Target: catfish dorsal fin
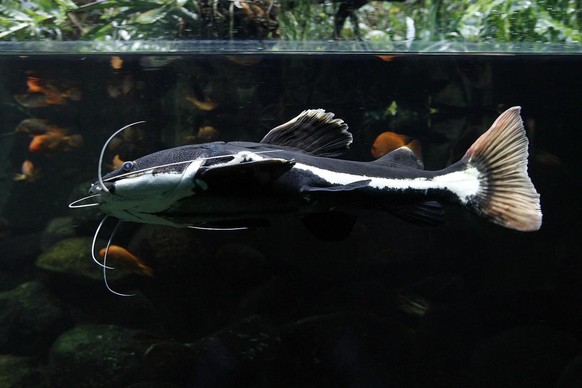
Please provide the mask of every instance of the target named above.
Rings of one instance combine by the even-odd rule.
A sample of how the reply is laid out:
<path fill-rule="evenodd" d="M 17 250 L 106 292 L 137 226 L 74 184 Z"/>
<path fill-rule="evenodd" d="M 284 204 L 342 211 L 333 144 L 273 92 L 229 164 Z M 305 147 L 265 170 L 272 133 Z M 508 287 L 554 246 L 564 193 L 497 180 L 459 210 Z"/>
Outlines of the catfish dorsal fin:
<path fill-rule="evenodd" d="M 305 110 L 296 117 L 285 123 L 269 131 L 261 141 L 263 143 L 296 148 L 306 153 L 318 156 L 338 156 L 347 150 L 353 139 L 352 135 L 348 130 L 347 124 L 342 120 L 338 118 L 334 118 L 334 114 L 330 112 L 326 112 L 322 109 L 312 109 L 310 110 Z"/>
<path fill-rule="evenodd" d="M 405 146 L 403 146 L 392 151 L 378 159 L 372 162 L 373 163 L 381 164 L 388 167 L 406 167 L 416 169 L 424 169 L 424 166 L 422 162 L 415 154 L 411 149 Z"/>

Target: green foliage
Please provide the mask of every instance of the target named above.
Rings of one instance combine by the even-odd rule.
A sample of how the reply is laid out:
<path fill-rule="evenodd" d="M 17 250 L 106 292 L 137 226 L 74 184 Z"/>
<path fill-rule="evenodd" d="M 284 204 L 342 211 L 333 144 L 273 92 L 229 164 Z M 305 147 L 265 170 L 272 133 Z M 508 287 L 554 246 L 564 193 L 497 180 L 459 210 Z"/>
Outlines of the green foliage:
<path fill-rule="evenodd" d="M 85 4 L 86 0 L 3 0 L 0 5 L 0 40 L 96 40 L 100 41 L 121 40 L 145 40 L 253 38 L 274 37 L 289 41 L 315 41 L 332 39 L 334 34 L 334 16 L 338 9 L 340 0 L 334 2 L 310 0 L 189 0 L 106 0 Z M 582 0 L 480 0 L 469 2 L 460 2 L 453 0 L 420 0 L 412 4 L 372 1 L 357 11 L 359 33 L 354 27 L 354 19 L 346 21 L 341 34 L 345 40 L 360 39 L 385 43 L 388 49 L 393 43 L 417 41 L 502 42 L 579 42 L 581 37 L 582 15 Z M 237 35 L 237 22 L 253 31 L 263 27 L 263 33 L 256 35 Z M 255 19 L 253 25 L 243 18 Z M 276 19 L 269 15 L 276 10 Z"/>
<path fill-rule="evenodd" d="M 199 18 L 197 13 L 190 10 L 196 9 L 197 3 L 191 0 L 143 0 L 139 1 L 125 0 L 114 0 L 92 4 L 78 9 L 76 13 L 80 13 L 85 16 L 89 14 L 98 17 L 91 26 L 83 31 L 80 39 L 89 40 L 149 40 L 153 39 L 170 40 L 175 38 L 182 33 L 181 26 L 197 24 Z"/>
<path fill-rule="evenodd" d="M 284 40 L 293 41 L 320 40 L 326 40 L 334 35 L 333 18 L 337 8 L 329 3 L 320 5 L 315 5 L 309 0 L 281 0 L 281 8 L 282 12 L 279 13 L 279 20 L 281 24 L 281 36 Z"/>
<path fill-rule="evenodd" d="M 512 1 L 500 0 L 486 2 L 478 2 L 469 6 L 452 30 L 451 37 L 468 41 L 477 42 L 484 39 L 505 42 L 529 41 L 533 42 L 576 41 L 580 40 L 580 32 L 567 25 L 578 25 L 574 15 L 574 2 L 556 0 L 556 7 L 548 7 L 545 1 L 543 8 L 539 3 L 526 0 L 516 0 Z"/>
<path fill-rule="evenodd" d="M 582 15 L 582 0 L 481 0 L 470 2 L 461 2 L 453 0 L 426 0 L 412 4 L 372 1 L 358 10 L 361 34 L 364 40 L 374 40 L 389 43 L 400 42 L 412 38 L 417 41 L 434 41 L 447 40 L 469 42 L 579 42 L 581 37 Z M 281 31 L 284 38 L 291 40 L 307 39 L 311 40 L 330 39 L 333 29 L 331 19 L 338 8 L 336 4 L 331 11 L 329 5 L 315 4 L 310 0 L 298 0 L 295 6 L 281 15 Z M 348 39 L 355 38 L 353 25 L 348 21 L 343 28 L 343 36 Z M 327 21 L 323 21 L 316 15 L 327 15 Z M 305 23 L 305 19 L 311 19 L 313 23 Z"/>
<path fill-rule="evenodd" d="M 29 1 L 3 0 L 0 6 L 0 39 L 32 40 L 51 39 L 62 40 L 70 31 L 70 26 L 67 22 L 67 14 L 71 11 L 77 8 L 76 4 L 69 0 L 59 0 L 51 1 L 45 0 Z"/>

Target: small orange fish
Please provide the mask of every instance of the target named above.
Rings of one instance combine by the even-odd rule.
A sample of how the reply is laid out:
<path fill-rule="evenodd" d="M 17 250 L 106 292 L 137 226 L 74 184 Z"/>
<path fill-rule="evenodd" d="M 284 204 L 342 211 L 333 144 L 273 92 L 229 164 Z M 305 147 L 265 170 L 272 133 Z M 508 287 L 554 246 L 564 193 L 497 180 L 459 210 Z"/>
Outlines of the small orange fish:
<path fill-rule="evenodd" d="M 81 134 L 66 135 L 65 131 L 59 128 L 54 128 L 43 134 L 33 136 L 31 143 L 29 145 L 29 151 L 32 153 L 54 154 L 60 152 L 70 151 L 83 145 L 83 138 Z"/>
<path fill-rule="evenodd" d="M 115 170 L 121 167 L 125 161 L 120 158 L 119 154 L 116 154 L 113 159 L 112 162 L 112 166 L 114 170 Z"/>
<path fill-rule="evenodd" d="M 21 121 L 13 132 L 8 132 L 0 134 L 0 137 L 4 137 L 12 135 L 16 133 L 22 133 L 30 135 L 37 135 L 44 134 L 55 126 L 49 125 L 49 120 L 34 118 L 29 118 Z"/>
<path fill-rule="evenodd" d="M 14 99 L 22 106 L 26 108 L 36 108 L 45 107 L 49 105 L 47 101 L 47 96 L 42 93 L 26 93 L 24 94 L 14 95 Z"/>
<path fill-rule="evenodd" d="M 219 135 L 219 131 L 214 128 L 214 127 L 210 125 L 206 125 L 199 128 L 197 136 L 197 139 L 204 141 L 212 141 L 216 139 Z"/>
<path fill-rule="evenodd" d="M 420 159 L 422 158 L 422 147 L 418 141 L 408 136 L 388 131 L 380 134 L 375 140 L 371 149 L 372 156 L 377 159 L 398 148 L 405 146 L 413 151 L 416 156 Z"/>
<path fill-rule="evenodd" d="M 27 81 L 28 92 L 37 93 L 43 93 L 43 88 L 40 84 L 41 81 L 40 78 L 28 76 Z"/>
<path fill-rule="evenodd" d="M 59 105 L 66 104 L 67 100 L 79 101 L 81 98 L 81 90 L 75 86 L 64 86 L 54 81 L 46 81 L 34 76 L 28 76 L 27 81 L 28 93 L 23 95 L 14 96 L 20 104 L 26 107 L 39 107 L 49 105 Z M 39 94 L 44 96 L 44 101 L 40 100 Z M 33 102 L 38 106 L 29 106 Z M 46 105 L 41 105 L 43 103 Z"/>
<path fill-rule="evenodd" d="M 386 62 L 391 62 L 394 58 L 398 57 L 395 55 L 377 55 L 375 56 L 382 60 Z"/>
<path fill-rule="evenodd" d="M 40 78 L 34 77 L 28 77 L 27 82 L 28 92 L 33 93 L 43 93 L 46 97 L 46 103 L 49 105 L 60 105 L 65 103 L 65 97 L 64 93 L 59 90 L 56 86 L 50 83 L 43 82 Z"/>
<path fill-rule="evenodd" d="M 193 94 L 189 94 L 184 97 L 199 109 L 203 111 L 209 111 L 213 110 L 218 107 L 218 103 L 211 101 L 204 101 L 200 100 L 195 96 Z"/>
<path fill-rule="evenodd" d="M 24 133 L 30 135 L 38 135 L 43 134 L 49 131 L 53 126 L 49 125 L 49 121 L 44 119 L 33 118 L 29 118 L 21 121 L 18 125 L 16 129 L 16 133 Z"/>
<path fill-rule="evenodd" d="M 20 181 L 33 182 L 37 180 L 40 176 L 39 172 L 31 161 L 27 159 L 23 163 L 21 167 L 21 173 L 14 174 L 13 179 L 15 181 Z"/>
<path fill-rule="evenodd" d="M 153 277 L 153 270 L 125 248 L 115 245 L 110 245 L 107 257 L 109 264 L 109 260 L 113 260 L 112 265 L 117 268 L 127 270 L 143 276 Z M 105 254 L 106 248 L 102 248 L 98 253 L 102 258 Z"/>
<path fill-rule="evenodd" d="M 184 137 L 183 140 L 186 144 L 194 144 L 213 141 L 219 137 L 220 133 L 216 128 L 210 125 L 206 125 L 199 128 L 196 135 L 189 135 Z"/>
<path fill-rule="evenodd" d="M 124 62 L 122 58 L 118 56 L 113 56 L 110 58 L 110 62 L 111 66 L 114 70 L 118 70 L 122 69 L 123 65 Z"/>

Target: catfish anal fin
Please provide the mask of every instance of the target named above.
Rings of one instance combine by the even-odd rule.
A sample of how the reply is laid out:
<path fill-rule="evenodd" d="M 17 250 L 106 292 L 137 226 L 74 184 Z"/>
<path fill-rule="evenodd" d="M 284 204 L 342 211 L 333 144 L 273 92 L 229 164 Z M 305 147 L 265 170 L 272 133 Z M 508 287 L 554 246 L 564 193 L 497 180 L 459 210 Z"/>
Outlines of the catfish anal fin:
<path fill-rule="evenodd" d="M 441 204 L 436 201 L 427 201 L 423 202 L 415 203 L 414 204 L 386 206 L 386 210 L 401 219 L 414 224 L 426 226 L 436 226 L 442 224 L 444 221 L 445 212 Z"/>

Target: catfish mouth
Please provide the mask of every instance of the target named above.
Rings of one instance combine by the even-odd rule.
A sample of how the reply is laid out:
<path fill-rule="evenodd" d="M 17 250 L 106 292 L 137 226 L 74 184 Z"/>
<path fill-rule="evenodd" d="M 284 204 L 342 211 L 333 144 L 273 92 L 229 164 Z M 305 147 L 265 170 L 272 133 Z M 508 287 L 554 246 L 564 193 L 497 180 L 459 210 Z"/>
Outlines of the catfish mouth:
<path fill-rule="evenodd" d="M 105 189 L 104 191 L 103 187 L 99 181 L 95 181 L 97 182 L 92 183 L 90 189 L 89 187 L 88 193 L 91 195 L 96 195 L 95 199 L 99 199 L 102 195 L 106 195 L 106 193 L 109 193 L 114 194 L 115 188 L 115 186 L 113 182 L 103 182 L 104 187 L 105 185 Z M 96 202 L 101 202 L 97 200 L 96 200 Z"/>

